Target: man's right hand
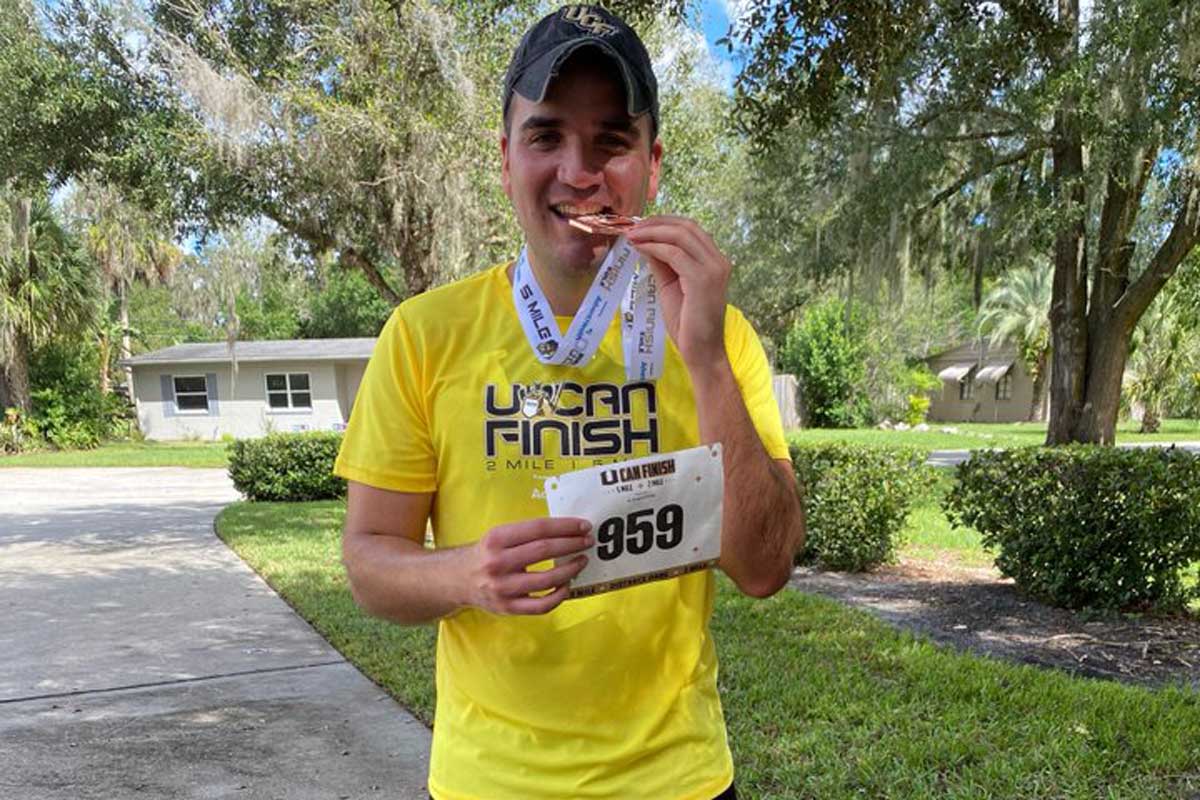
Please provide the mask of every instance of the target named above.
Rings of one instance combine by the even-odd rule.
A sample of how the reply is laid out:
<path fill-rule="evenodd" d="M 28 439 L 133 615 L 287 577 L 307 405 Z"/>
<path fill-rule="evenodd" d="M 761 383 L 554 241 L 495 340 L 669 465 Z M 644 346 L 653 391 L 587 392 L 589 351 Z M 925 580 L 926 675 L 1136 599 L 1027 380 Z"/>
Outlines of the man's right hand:
<path fill-rule="evenodd" d="M 533 519 L 494 527 L 469 549 L 467 572 L 469 597 L 468 604 L 494 614 L 519 615 L 545 614 L 567 599 L 570 581 L 586 567 L 587 557 L 582 553 L 594 544 L 589 521 L 574 517 Z M 527 571 L 528 566 L 553 559 L 556 565 L 545 571 Z M 534 593 L 549 591 L 544 595 L 530 596 Z"/>

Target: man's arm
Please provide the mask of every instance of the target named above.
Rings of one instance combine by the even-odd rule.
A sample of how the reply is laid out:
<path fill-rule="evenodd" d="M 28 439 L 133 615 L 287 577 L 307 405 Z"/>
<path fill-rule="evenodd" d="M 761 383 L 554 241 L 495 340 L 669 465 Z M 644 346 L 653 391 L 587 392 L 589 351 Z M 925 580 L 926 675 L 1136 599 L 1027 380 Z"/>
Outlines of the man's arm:
<path fill-rule="evenodd" d="M 725 349 L 724 326 L 726 294 L 731 265 L 708 235 L 693 221 L 682 217 L 658 216 L 641 221 L 627 234 L 631 243 L 647 258 L 656 278 L 664 322 L 688 369 L 693 385 L 702 441 L 723 443 L 725 483 L 721 566 L 744 593 L 758 597 L 770 596 L 785 585 L 792 570 L 793 558 L 804 542 L 805 516 L 789 462 L 771 460 L 752 424 Z"/>
<path fill-rule="evenodd" d="M 794 557 L 803 544 L 805 533 L 804 514 L 791 464 L 788 460 L 771 460 L 751 420 L 732 370 L 727 360 L 706 375 L 692 374 L 702 442 L 722 442 L 725 482 L 720 566 L 744 593 L 756 597 L 769 597 L 786 584 L 792 572 Z"/>
<path fill-rule="evenodd" d="M 570 580 L 586 566 L 586 557 L 580 554 L 593 544 L 588 523 L 577 518 L 542 518 L 495 527 L 473 545 L 431 551 L 422 545 L 434 495 L 389 491 L 350 481 L 342 551 L 353 598 L 367 613 L 406 625 L 427 624 L 471 606 L 499 614 L 540 614 L 550 611 L 566 599 Z M 560 559 L 551 570 L 528 573 L 527 566 L 550 559 Z M 531 597 L 531 593 L 549 590 L 545 596 Z"/>

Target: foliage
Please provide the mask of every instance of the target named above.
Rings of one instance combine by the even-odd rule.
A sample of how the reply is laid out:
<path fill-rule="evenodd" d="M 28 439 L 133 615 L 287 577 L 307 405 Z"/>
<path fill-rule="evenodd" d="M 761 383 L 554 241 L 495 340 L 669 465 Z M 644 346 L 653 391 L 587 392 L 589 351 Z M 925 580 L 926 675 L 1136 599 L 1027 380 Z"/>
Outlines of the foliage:
<path fill-rule="evenodd" d="M 98 384 L 101 350 L 93 341 L 81 345 L 73 337 L 65 336 L 59 338 L 36 351 L 31 361 L 31 384 L 39 388 L 32 392 L 32 410 L 26 421 L 34 434 L 57 449 L 90 449 L 109 439 L 127 437 L 134 426 L 133 409 L 122 395 L 100 392 Z"/>
<path fill-rule="evenodd" d="M 7 397 L 0 397 L 0 405 L 12 405 L 25 410 L 29 408 L 29 360 L 34 349 L 55 337 L 84 332 L 97 316 L 99 289 L 95 273 L 90 269 L 74 237 L 62 226 L 44 194 L 32 197 L 0 193 L 0 362 L 3 368 Z"/>
<path fill-rule="evenodd" d="M 779 359 L 784 371 L 797 375 L 800 384 L 807 424 L 814 427 L 849 428 L 869 423 L 869 404 L 862 391 L 865 376 L 866 324 L 861 307 L 836 299 L 830 299 L 807 310 L 803 318 L 790 332 Z"/>
<path fill-rule="evenodd" d="M 0 424 L 0 455 L 10 455 L 22 452 L 30 447 L 31 436 L 35 433 L 30 431 L 27 421 L 20 409 L 13 407 L 3 409 L 4 417 Z"/>
<path fill-rule="evenodd" d="M 1052 290 L 1053 268 L 1047 260 L 1038 258 L 1035 267 L 1024 267 L 1007 271 L 995 288 L 986 296 L 980 309 L 979 324 L 981 333 L 988 335 L 993 346 L 997 346 L 1006 341 L 1014 341 L 1022 358 L 1031 371 L 1044 360 L 1050 348 L 1049 312 Z"/>
<path fill-rule="evenodd" d="M 908 425 L 913 426 L 924 423 L 929 409 L 931 405 L 931 400 L 927 395 L 921 394 L 910 394 L 908 397 L 908 409 L 905 417 L 905 421 Z"/>
<path fill-rule="evenodd" d="M 109 394 L 114 339 L 119 345 L 117 352 L 122 359 L 132 356 L 129 294 L 134 283 L 161 284 L 168 282 L 184 255 L 170 239 L 162 222 L 128 201 L 115 186 L 100 182 L 95 175 L 88 175 L 76 183 L 64 203 L 68 221 L 100 273 L 102 315 L 95 328 L 101 352 L 99 392 Z M 115 321 L 107 312 L 110 305 L 116 305 Z M 131 373 L 126 369 L 126 380 L 131 379 Z"/>
<path fill-rule="evenodd" d="M 1200 331 L 1193 327 L 1189 328 L 1182 295 L 1168 292 L 1159 297 L 1140 321 L 1131 341 L 1131 354 L 1125 375 L 1124 388 L 1129 401 L 1143 406 L 1142 432 L 1151 433 L 1157 430 L 1167 410 L 1166 405 L 1169 395 L 1200 368 Z"/>
<path fill-rule="evenodd" d="M 1200 240 L 1200 175 L 1196 171 L 1200 128 L 1199 11 L 1195 2 L 997 3 L 880 3 L 849 12 L 843 5 L 797 0 L 751 0 L 730 33 L 730 43 L 747 62 L 738 77 L 736 117 L 742 129 L 772 156 L 776 147 L 798 147 L 807 158 L 779 163 L 816 164 L 828 175 L 820 215 L 832 220 L 833 257 L 849 275 L 901 274 L 911 266 L 928 275 L 936 265 L 972 272 L 977 304 L 986 278 L 1036 252 L 1054 255 L 1053 369 L 1051 441 L 1111 441 L 1129 335 L 1148 306 Z"/>
<path fill-rule="evenodd" d="M 1050 322 L 1049 316 L 1052 294 L 1053 268 L 1047 259 L 1036 259 L 1034 266 L 1015 269 L 1005 273 L 995 288 L 987 294 L 980 309 L 979 322 L 980 333 L 990 335 L 990 343 L 995 347 L 1008 340 L 1015 344 L 1018 354 L 1033 382 L 1033 396 L 1028 421 L 1042 420 L 1043 397 L 1048 377 L 1051 351 Z"/>
<path fill-rule="evenodd" d="M 799 560 L 817 562 L 822 568 L 849 571 L 862 571 L 894 560 L 906 519 L 915 500 L 930 486 L 933 476 L 925 462 L 926 452 L 912 447 L 881 448 L 835 443 L 814 445 L 791 445 L 791 456 L 804 497 L 807 520 L 807 540 Z"/>
<path fill-rule="evenodd" d="M 291 502 L 337 498 L 345 495 L 346 481 L 333 475 L 333 467 L 341 442 L 341 435 L 333 432 L 307 432 L 303 433 L 274 433 L 259 439 L 238 439 L 229 444 L 229 473 L 235 488 L 249 499 L 256 501 L 286 501 Z"/>
<path fill-rule="evenodd" d="M 1088 446 L 1047 449 L 1035 448 L 979 452 L 957 468 L 958 483 L 943 501 L 951 521 L 979 529 L 986 547 L 998 550 L 997 567 L 1035 597 L 1067 608 L 1183 608 L 1198 589 L 1183 584 L 1182 570 L 1200 559 L 1200 456 L 1172 448 L 1119 449 Z"/>
<path fill-rule="evenodd" d="M 377 336 L 393 310 L 393 306 L 381 297 L 360 274 L 331 264 L 325 269 L 323 277 L 324 285 L 312 291 L 300 329 L 303 338 L 344 338 Z"/>

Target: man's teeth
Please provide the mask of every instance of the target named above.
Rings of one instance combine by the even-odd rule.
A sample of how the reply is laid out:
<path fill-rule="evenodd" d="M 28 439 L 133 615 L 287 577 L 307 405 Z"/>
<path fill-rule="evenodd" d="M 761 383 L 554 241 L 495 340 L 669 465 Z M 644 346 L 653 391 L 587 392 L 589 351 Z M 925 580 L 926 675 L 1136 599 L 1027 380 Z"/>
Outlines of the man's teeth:
<path fill-rule="evenodd" d="M 558 204 L 552 207 L 560 214 L 564 216 L 573 217 L 601 213 L 604 207 L 600 205 L 591 204 L 587 205 Z"/>

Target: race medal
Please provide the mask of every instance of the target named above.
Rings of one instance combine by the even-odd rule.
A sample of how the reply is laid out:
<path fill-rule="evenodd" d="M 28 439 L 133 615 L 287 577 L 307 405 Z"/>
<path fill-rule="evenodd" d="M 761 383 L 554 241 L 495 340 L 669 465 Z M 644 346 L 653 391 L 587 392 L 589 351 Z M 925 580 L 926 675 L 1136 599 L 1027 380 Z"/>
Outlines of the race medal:
<path fill-rule="evenodd" d="M 550 516 L 577 516 L 591 521 L 596 544 L 587 553 L 589 561 L 584 570 L 571 582 L 569 597 L 582 597 L 706 569 L 716 564 L 719 557 L 723 500 L 723 463 L 720 443 L 578 470 L 545 480 L 545 490 Z"/>

